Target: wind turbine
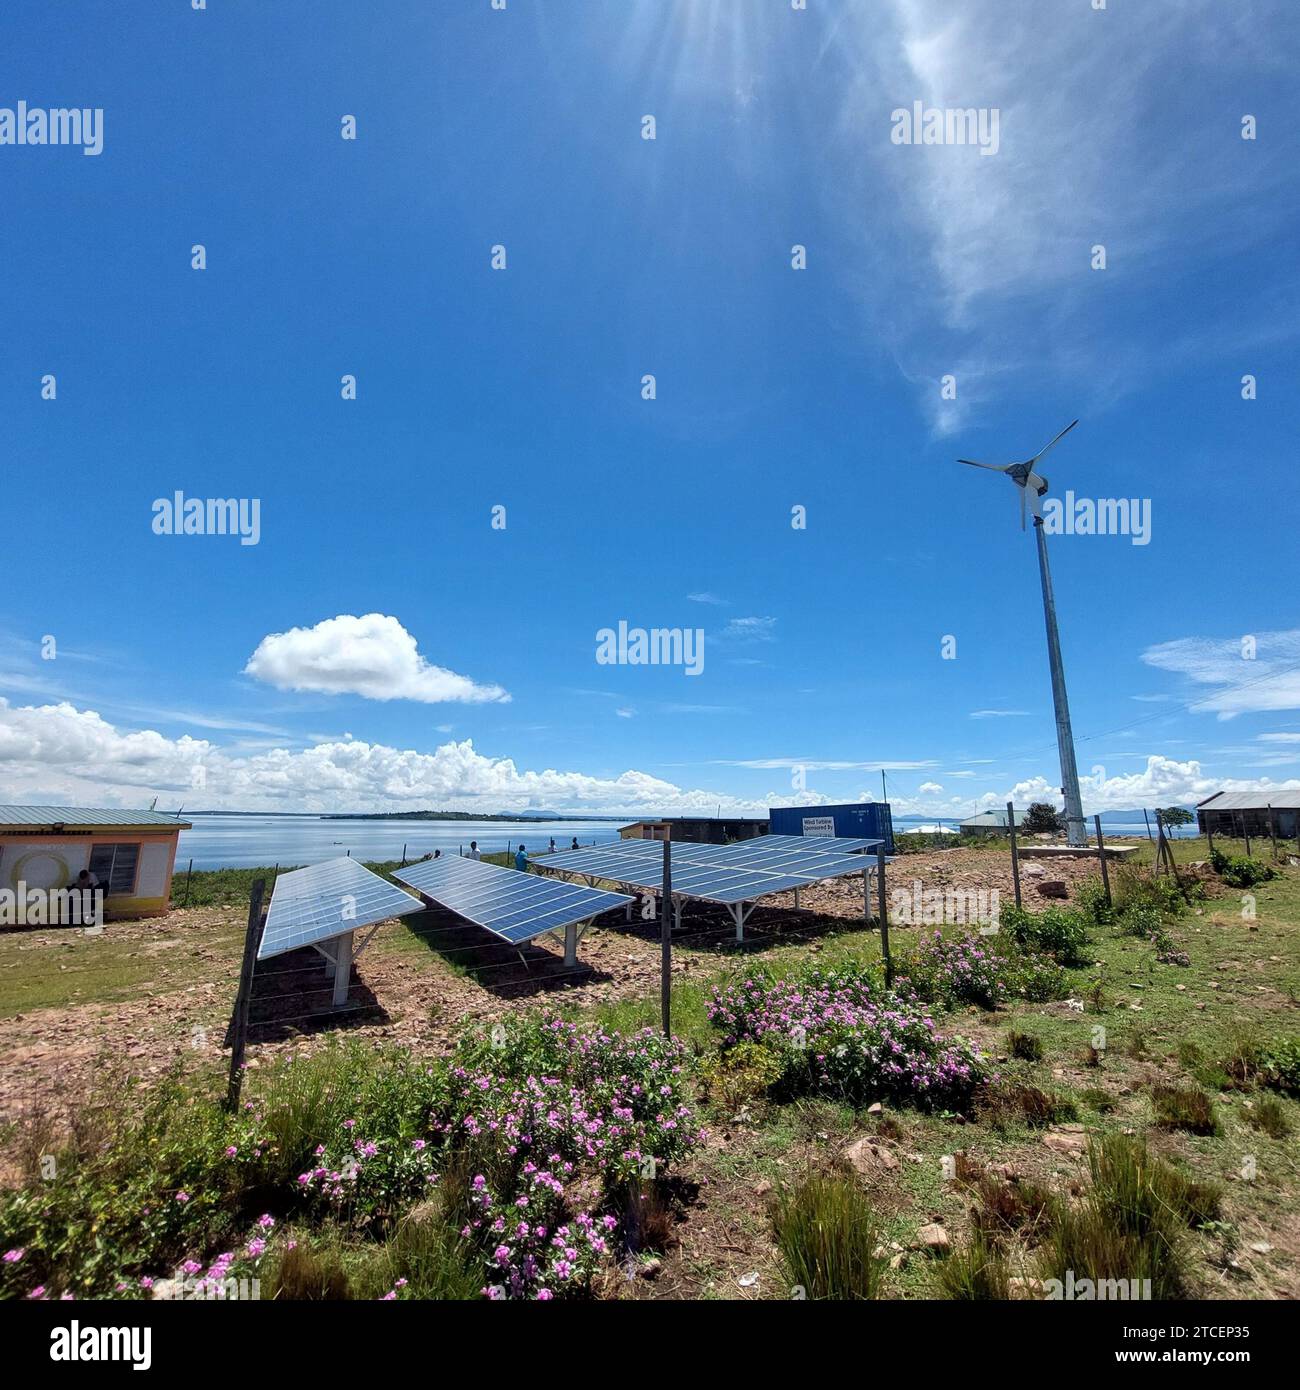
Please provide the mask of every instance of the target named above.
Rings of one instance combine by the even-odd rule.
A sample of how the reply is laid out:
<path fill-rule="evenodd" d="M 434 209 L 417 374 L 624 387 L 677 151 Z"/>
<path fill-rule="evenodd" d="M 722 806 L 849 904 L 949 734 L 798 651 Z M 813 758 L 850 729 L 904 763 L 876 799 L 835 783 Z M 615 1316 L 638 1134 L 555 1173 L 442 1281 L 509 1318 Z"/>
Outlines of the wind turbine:
<path fill-rule="evenodd" d="M 1054 598 L 1047 553 L 1040 500 L 1048 489 L 1048 480 L 1036 471 L 1039 462 L 1078 422 L 1077 418 L 1061 431 L 1033 457 L 1022 462 L 1000 465 L 959 458 L 959 463 L 1001 472 L 1009 476 L 1019 490 L 1021 529 L 1025 529 L 1026 499 L 1033 516 L 1043 598 L 1057 735 L 1068 840 L 1069 845 L 1081 846 L 1087 844 Z"/>

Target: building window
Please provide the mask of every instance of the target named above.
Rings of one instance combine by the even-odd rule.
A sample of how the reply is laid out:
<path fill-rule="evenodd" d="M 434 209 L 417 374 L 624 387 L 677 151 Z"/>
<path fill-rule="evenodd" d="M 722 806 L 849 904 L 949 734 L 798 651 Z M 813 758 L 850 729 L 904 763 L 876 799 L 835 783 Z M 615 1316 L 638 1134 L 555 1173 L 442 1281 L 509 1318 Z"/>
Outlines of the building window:
<path fill-rule="evenodd" d="M 139 844 L 107 844 L 94 846 L 91 853 L 89 868 L 107 895 L 122 894 L 129 895 L 134 892 L 139 851 Z"/>

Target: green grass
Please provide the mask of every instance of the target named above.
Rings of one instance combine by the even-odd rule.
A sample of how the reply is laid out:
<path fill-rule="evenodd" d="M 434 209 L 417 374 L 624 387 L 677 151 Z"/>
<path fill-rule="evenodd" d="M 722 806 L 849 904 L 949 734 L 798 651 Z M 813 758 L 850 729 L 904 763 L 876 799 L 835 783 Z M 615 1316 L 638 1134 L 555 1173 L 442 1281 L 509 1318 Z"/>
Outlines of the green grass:
<path fill-rule="evenodd" d="M 802 1289 L 809 1300 L 867 1301 L 880 1295 L 884 1262 L 873 1254 L 878 1242 L 878 1224 L 870 1201 L 854 1177 L 835 1171 L 811 1174 L 778 1196 L 773 1214 L 773 1231 L 790 1289 Z"/>

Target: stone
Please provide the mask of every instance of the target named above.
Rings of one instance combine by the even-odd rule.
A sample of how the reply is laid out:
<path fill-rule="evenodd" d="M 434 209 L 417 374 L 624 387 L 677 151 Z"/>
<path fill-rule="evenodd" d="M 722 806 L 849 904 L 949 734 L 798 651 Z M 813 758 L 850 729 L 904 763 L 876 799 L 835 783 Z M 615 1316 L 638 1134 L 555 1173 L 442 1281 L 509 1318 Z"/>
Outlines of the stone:
<path fill-rule="evenodd" d="M 662 1262 L 657 1258 L 651 1258 L 640 1265 L 638 1270 L 639 1276 L 647 1280 L 653 1280 L 657 1279 L 662 1270 Z"/>
<path fill-rule="evenodd" d="M 950 1248 L 951 1242 L 946 1230 L 940 1223 L 932 1222 L 919 1228 L 912 1248 L 925 1251 L 928 1255 L 937 1256 L 946 1253 Z"/>
<path fill-rule="evenodd" d="M 853 1142 L 845 1149 L 845 1158 L 860 1176 L 870 1178 L 883 1171 L 893 1171 L 899 1167 L 898 1160 L 889 1149 L 870 1137 L 864 1137 Z"/>
<path fill-rule="evenodd" d="M 879 1102 L 871 1104 L 866 1113 L 871 1116 L 880 1116 L 883 1112 L 883 1105 Z"/>
<path fill-rule="evenodd" d="M 1064 881 L 1054 880 L 1045 880 L 1037 884 L 1037 890 L 1040 896 L 1056 899 L 1068 899 L 1068 887 Z"/>
<path fill-rule="evenodd" d="M 1267 1242 L 1261 1241 L 1250 1243 L 1249 1248 L 1254 1252 L 1263 1255 L 1271 1253 L 1273 1249 L 1272 1245 Z"/>

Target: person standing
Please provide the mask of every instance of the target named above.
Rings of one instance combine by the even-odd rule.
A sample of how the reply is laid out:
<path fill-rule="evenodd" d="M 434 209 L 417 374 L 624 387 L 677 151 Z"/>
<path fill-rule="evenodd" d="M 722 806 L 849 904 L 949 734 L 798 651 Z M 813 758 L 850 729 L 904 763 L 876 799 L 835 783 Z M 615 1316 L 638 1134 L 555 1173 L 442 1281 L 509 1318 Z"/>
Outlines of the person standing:
<path fill-rule="evenodd" d="M 517 870 L 525 873 L 529 872 L 529 863 L 524 845 L 521 843 L 518 848 L 515 858 L 515 866 Z"/>
<path fill-rule="evenodd" d="M 480 860 L 481 856 L 476 841 L 471 841 L 469 853 L 469 857 L 475 860 Z"/>

